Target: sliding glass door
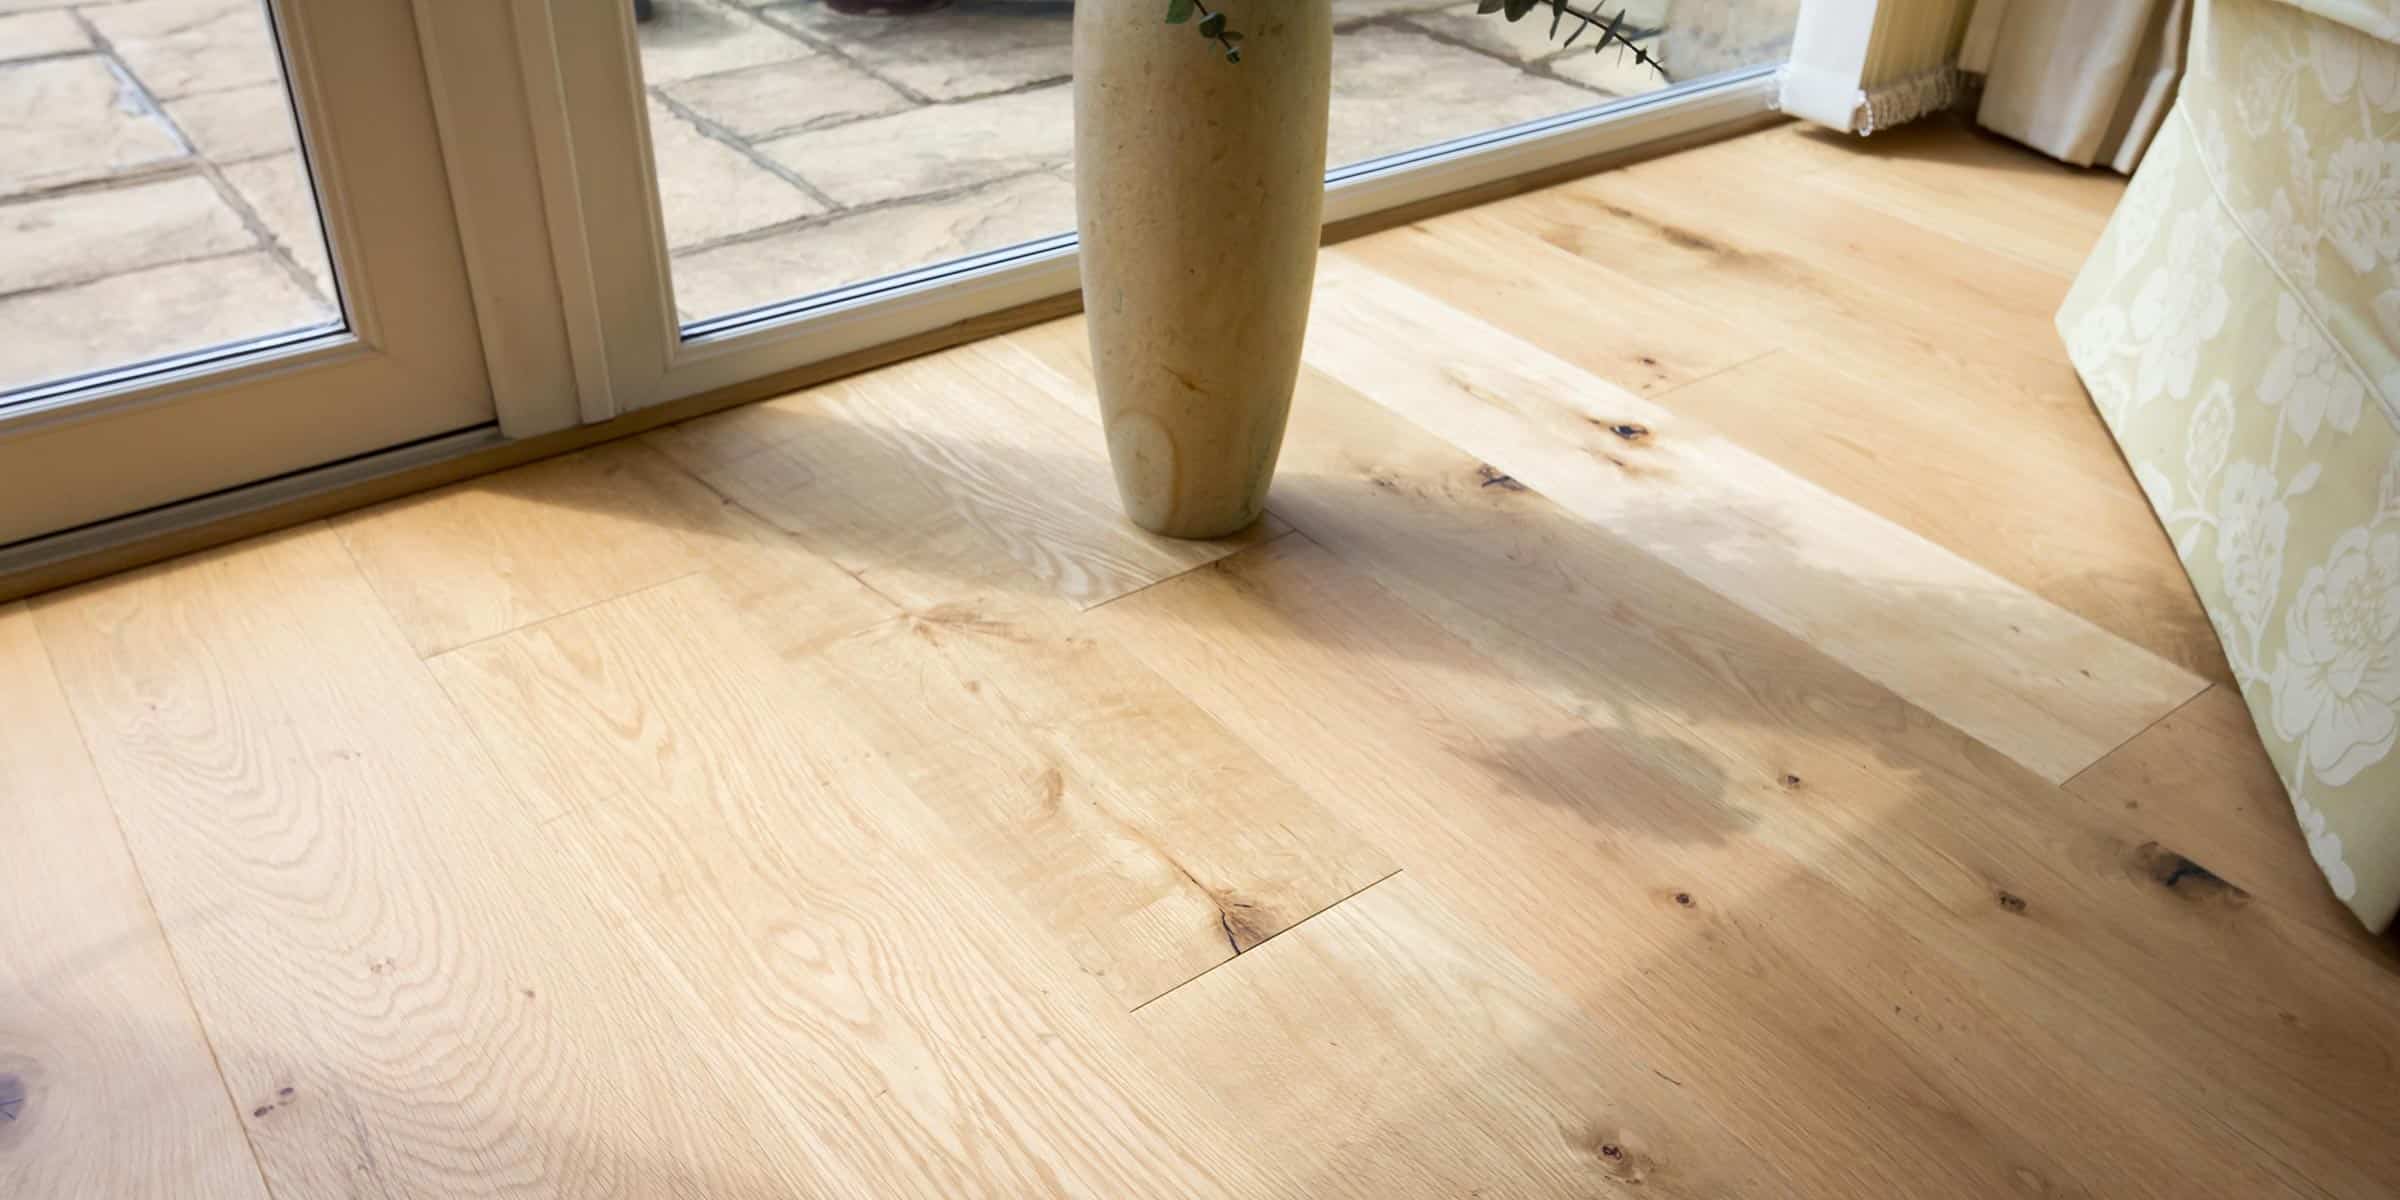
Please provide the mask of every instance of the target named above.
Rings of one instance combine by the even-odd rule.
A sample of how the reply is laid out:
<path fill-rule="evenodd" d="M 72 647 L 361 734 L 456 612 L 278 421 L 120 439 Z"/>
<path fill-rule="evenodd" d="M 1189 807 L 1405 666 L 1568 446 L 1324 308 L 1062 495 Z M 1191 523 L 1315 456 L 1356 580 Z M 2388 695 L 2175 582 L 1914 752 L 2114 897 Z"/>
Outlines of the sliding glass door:
<path fill-rule="evenodd" d="M 0 545 L 493 421 L 494 412 L 408 0 L 155 0 L 94 3 L 12 0 L 0 6 Z"/>
<path fill-rule="evenodd" d="M 29 540 L 188 500 L 289 476 L 286 491 L 412 455 L 559 431 L 909 338 L 1076 291 L 1070 0 L 0 0 L 0 574 L 24 562 Z M 1572 39 L 1545 6 L 1512 23 L 1468 0 L 1338 0 L 1327 220 L 1332 222 L 1764 115 L 1797 0 L 1578 0 L 1618 37 Z"/>
<path fill-rule="evenodd" d="M 945 6 L 655 0 L 635 32 L 676 311 L 685 326 L 723 328 L 730 316 L 1063 233 L 1073 225 L 1070 0 L 953 0 Z M 1659 65 L 1673 16 L 1666 0 L 1600 7 L 1623 18 L 1630 46 L 1553 32 L 1545 10 L 1516 24 L 1477 12 L 1473 0 L 1341 0 L 1329 162 L 1337 170 L 1501 128 L 1592 108 L 1728 68 L 1776 60 L 1792 26 L 1788 5 L 1715 3 L 1680 6 L 1694 66 L 1673 76 Z M 1704 45 L 1695 24 L 1719 35 Z"/>
<path fill-rule="evenodd" d="M 558 137 L 569 144 L 592 240 L 583 253 L 596 266 L 593 341 L 604 344 L 620 412 L 1074 288 L 1070 0 L 657 0 L 577 6 L 545 3 L 565 103 Z M 1347 216 L 1764 111 L 1767 68 L 1781 62 L 1797 0 L 1634 0 L 1593 4 L 1623 37 L 1605 45 L 1589 31 L 1572 43 L 1545 5 L 1518 23 L 1478 12 L 1475 0 L 1337 0 L 1329 217 Z"/>

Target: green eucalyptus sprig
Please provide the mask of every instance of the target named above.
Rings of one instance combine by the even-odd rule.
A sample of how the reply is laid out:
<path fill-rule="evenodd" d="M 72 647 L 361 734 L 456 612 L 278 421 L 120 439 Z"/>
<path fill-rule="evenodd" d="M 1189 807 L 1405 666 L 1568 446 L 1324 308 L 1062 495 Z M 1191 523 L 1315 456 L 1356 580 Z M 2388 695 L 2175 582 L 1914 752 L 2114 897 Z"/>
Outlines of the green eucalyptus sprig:
<path fill-rule="evenodd" d="M 1562 25 L 1570 16 L 1578 22 L 1567 34 L 1561 45 L 1571 46 L 1584 32 L 1597 28 L 1600 34 L 1593 44 L 1595 54 L 1615 45 L 1664 77 L 1663 61 L 1632 39 L 1625 29 L 1627 11 L 1621 8 L 1612 15 L 1597 1 L 1587 8 L 1562 0 L 1478 0 L 1478 13 L 1499 13 L 1512 23 L 1545 6 L 1553 13 L 1548 37 L 1557 38 Z M 1229 63 L 1240 63 L 1242 34 L 1229 27 L 1224 12 L 1210 10 L 1203 0 L 1168 0 L 1166 21 L 1170 24 L 1186 24 L 1198 16 L 1197 31 L 1204 37 L 1217 42 Z"/>
<path fill-rule="evenodd" d="M 1170 24 L 1188 23 L 1196 13 L 1200 18 L 1197 27 L 1200 34 L 1219 43 L 1228 63 L 1238 63 L 1242 60 L 1239 44 L 1243 39 L 1242 33 L 1228 28 L 1225 13 L 1212 11 L 1200 0 L 1169 0 L 1166 21 Z"/>

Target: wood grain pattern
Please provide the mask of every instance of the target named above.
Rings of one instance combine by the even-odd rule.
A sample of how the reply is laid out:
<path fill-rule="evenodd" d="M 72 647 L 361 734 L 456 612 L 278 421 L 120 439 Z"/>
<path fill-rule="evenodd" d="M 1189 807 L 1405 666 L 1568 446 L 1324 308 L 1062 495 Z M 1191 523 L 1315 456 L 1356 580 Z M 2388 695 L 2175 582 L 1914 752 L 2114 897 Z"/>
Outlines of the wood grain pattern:
<path fill-rule="evenodd" d="M 2088 992 L 2109 997 L 2092 1011 L 2059 1014 L 2058 1027 L 2091 1033 L 2094 1045 L 2074 1049 L 2169 1093 L 2193 1086 L 2157 1066 L 2230 1044 L 2312 1060 L 2322 1047 L 2304 1028 L 2336 1027 L 2388 1040 L 2391 1027 L 2365 1000 L 2379 986 L 2371 965 L 2345 948 L 2219 902 L 2196 877 L 2166 887 L 2174 826 L 2086 811 L 2038 778 L 1958 736 L 1686 577 L 1644 569 L 1642 555 L 1531 492 L 1493 486 L 1479 461 L 1318 375 L 1305 386 L 1276 503 L 1311 538 L 1326 541 L 1488 655 L 1515 681 L 1537 689 L 1599 727 L 1591 736 L 1738 808 L 1745 836 L 1783 847 L 1797 861 L 1828 864 L 1828 882 L 1955 955 L 1958 971 L 1979 979 L 1975 992 L 2009 997 L 2005 1010 L 2058 1011 L 2062 998 Z M 1022 334 L 993 362 L 1034 361 L 1060 389 L 1079 368 L 1072 328 Z M 2306 994 L 2348 998 L 2308 1015 L 2236 1001 L 2259 976 L 2312 979 Z M 2140 1051 L 2147 1028 L 2189 1031 L 2189 1044 Z M 2269 1105 L 2215 1118 L 2250 1127 L 2281 1124 Z M 2048 943 L 2034 961 L 2065 966 L 2026 972 L 2026 932 Z M 2038 1076 L 2010 1105 L 2046 1104 Z M 1128 600 L 1135 612 L 1188 584 Z M 1844 978 L 1873 980 L 1881 967 L 1870 962 Z M 1253 657 L 1225 650 L 1207 660 L 1219 664 Z M 1998 1079 L 2018 1065 L 2002 1061 L 1983 1076 Z M 2151 1119 L 2170 1128 L 2179 1117 L 2161 1109 Z M 2031 909 L 2034 931 L 2009 919 Z M 1358 658 L 1409 658 L 1357 648 Z M 2157 1014 L 2126 1025 L 2123 1011 Z M 1174 625 L 1223 625 L 1189 616 Z"/>
<path fill-rule="evenodd" d="M 333 526 L 419 654 L 429 656 L 592 603 L 699 570 L 703 560 L 683 535 L 694 515 L 714 507 L 714 498 L 638 442 L 612 444 L 335 518 Z"/>
<path fill-rule="evenodd" d="M 1307 1129 L 1327 1149 L 1310 1180 L 1312 1196 L 1373 1198 L 1415 1194 L 1585 1197 L 1627 1188 L 1667 1198 L 1793 1195 L 1793 1183 L 1768 1159 L 1745 1152 L 1679 1081 L 1650 1064 L 1607 1018 L 1587 1010 L 1454 914 L 1424 885 L 1404 872 L 1378 884 L 1229 969 L 1196 981 L 1144 1010 L 1144 1023 L 1174 1042 L 1227 1109 L 1246 1112 L 1260 1128 Z"/>
<path fill-rule="evenodd" d="M 675 537 L 670 581 L 707 573 L 748 625 L 767 634 L 779 649 L 799 653 L 894 618 L 899 607 L 757 517 L 718 497 L 645 446 L 629 443 L 616 447 L 618 468 L 588 459 L 545 464 L 554 487 L 584 491 L 608 489 L 626 510 L 651 512 Z M 564 703 L 580 707 L 589 696 L 545 694 L 579 677 L 554 661 L 560 650 L 536 632 L 524 637 L 494 636 L 435 655 L 427 663 L 535 821 L 549 821 L 637 785 L 619 771 L 609 742 L 583 743 L 575 726 L 546 726 L 540 717 Z M 463 556 L 423 586 L 428 596 L 493 594 L 509 588 L 506 563 Z M 599 732 L 608 739 L 625 731 L 613 725 Z"/>
<path fill-rule="evenodd" d="M 765 1107 L 719 1072 L 682 1069 L 711 1055 L 690 1039 L 688 1007 L 657 987 L 624 940 L 599 923 L 589 882 L 512 807 L 459 720 L 327 529 L 317 525 L 44 599 L 34 610 L 89 741 L 223 1074 L 275 1195 L 764 1197 L 798 1195 L 814 1186 L 790 1156 L 765 1152 L 789 1135 L 753 1124 Z"/>
<path fill-rule="evenodd" d="M 1793 125 L 1779 141 L 1792 158 L 1819 162 L 1820 169 L 1808 172 L 1810 183 L 1883 220 L 1918 225 L 1982 249 L 1997 252 L 2058 276 L 2063 286 L 2079 269 L 2121 193 L 2122 181 L 2106 170 L 2070 174 L 2028 159 L 2014 143 L 1939 119 L 1881 133 L 1875 146 L 1825 130 Z M 2037 172 L 2047 177 L 2040 188 L 1992 186 L 1995 173 Z"/>
<path fill-rule="evenodd" d="M 1489 462 L 1504 473 L 1837 657 L 1862 674 L 2058 781 L 2071 776 L 2201 690 L 2204 682 L 1978 566 L 1785 471 L 1713 431 L 1414 291 L 1340 261 L 1337 251 L 1322 270 L 1307 362 Z"/>
<path fill-rule="evenodd" d="M 1309 790 L 1385 830 L 1395 855 L 1469 921 L 1611 1022 L 1612 1037 L 1685 1087 L 1757 1153 L 1783 1165 L 1801 1194 L 2090 1194 L 2169 1195 L 2206 1179 L 2231 1178 L 2260 1195 L 2302 1194 L 2268 1166 L 2197 1135 L 2170 1103 L 2081 1074 L 2044 1028 L 1997 1010 L 1926 947 L 1798 859 L 1751 836 L 1767 800 L 1698 792 L 1669 765 L 1694 754 L 1667 737 L 1614 737 L 1567 718 L 1312 544 L 1288 538 L 1131 597 L 1099 614 L 1109 627 Z M 1276 725 L 1275 712 L 1310 710 L 1306 726 Z"/>
<path fill-rule="evenodd" d="M 1662 406 L 1703 422 L 1806 480 L 1906 528 L 2200 677 L 2218 681 L 2230 674 L 2215 636 L 2144 497 L 2125 487 L 2123 462 L 2086 413 L 2077 422 L 1996 421 L 1983 411 L 1871 386 L 1810 356 L 1779 351 L 1676 390 Z M 1993 504 L 1993 480 L 2008 479 L 2007 503 Z"/>
<path fill-rule="evenodd" d="M 1939 395 L 2021 419 L 2089 419 L 2088 404 L 2048 325 L 2062 291 L 2058 277 L 1908 221 L 1863 219 L 1855 206 L 1823 193 L 1830 172 L 1798 172 L 1765 189 L 1724 149 L 1655 160 L 1489 206 L 1485 211 L 1555 246 L 1603 263 L 1640 263 L 1642 279 L 1735 323 L 1770 331 L 1786 351 L 1823 354 L 1846 372 L 1902 393 Z M 1945 263 L 1939 287 L 1929 291 L 1924 263 Z"/>
<path fill-rule="evenodd" d="M 633 786 L 548 827 L 583 856 L 618 912 L 647 942 L 651 969 L 667 972 L 698 1001 L 697 1024 L 731 1067 L 755 1079 L 793 1139 L 788 1148 L 829 1191 L 851 1196 L 1192 1195 L 1261 1190 L 1247 1163 L 1210 1140 L 1204 1118 L 1180 1105 L 1175 1087 L 1154 1082 L 1058 976 L 1055 947 L 1032 940 L 1033 924 L 974 872 L 961 870 L 944 827 L 843 723 L 844 698 L 803 663 L 786 669 L 752 640 L 710 579 L 695 577 L 608 602 L 511 636 L 543 640 L 545 664 L 570 673 L 535 714 L 544 728 L 571 731 Z"/>
<path fill-rule="evenodd" d="M 959 837 L 962 848 L 1025 897 L 1039 919 L 1069 946 L 1082 970 L 1100 979 L 1131 1009 L 1247 951 L 1393 871 L 1395 862 L 1289 782 L 1137 659 L 1108 643 L 1050 627 L 1036 617 L 950 609 L 916 615 L 832 647 L 822 656 L 834 693 L 863 735 Z"/>
<path fill-rule="evenodd" d="M 2361 936 L 2355 918 L 2334 899 L 2314 863 L 2273 764 L 2260 741 L 2240 691 L 2220 683 L 2067 783 L 2067 790 L 2088 803 L 2173 832 L 2175 850 L 2261 903 L 2378 953 L 2393 955 L 2394 947 Z"/>
<path fill-rule="evenodd" d="M 934 356 L 796 396 L 728 412 L 652 434 L 649 440 L 682 466 L 888 597 L 912 606 L 937 605 L 996 590 L 1050 596 L 1077 606 L 1092 606 L 1208 561 L 1280 530 L 1271 517 L 1241 536 L 1218 542 L 1184 542 L 1148 534 L 1125 522 L 1104 452 L 1087 421 L 958 368 L 955 357 Z"/>
<path fill-rule="evenodd" d="M 1638 264 L 1631 270 L 1580 256 L 1535 238 L 1495 213 L 1470 210 L 1434 222 L 1413 224 L 1343 244 L 1339 256 L 1421 291 L 1449 298 L 1462 309 L 1548 348 L 1565 360 L 1637 392 L 1651 394 L 1679 388 L 1771 351 L 1781 339 L 1774 331 L 1732 321 L 1643 280 Z"/>
<path fill-rule="evenodd" d="M 1937 401 L 1872 358 L 1879 346 L 1830 346 L 1815 336 L 1792 340 L 1818 313 L 1809 293 L 1788 288 L 1782 331 L 1762 322 L 1733 324 L 1640 277 L 1570 254 L 1528 233 L 1521 221 L 1488 209 L 1349 243 L 1340 253 L 1645 395 L 1671 391 L 1666 407 L 1698 418 L 1790 471 L 1904 525 L 2205 678 L 2225 677 L 2222 655 L 2172 555 L 2124 552 L 2162 535 L 2111 441 L 2066 371 L 2056 402 L 2013 405 L 2003 421 L 1979 405 Z M 1901 190 L 1895 203 L 1924 201 L 1915 215 L 1970 243 L 1989 241 L 1985 224 L 1969 219 L 1995 206 L 1984 173 L 2017 157 L 1976 137 L 1908 138 L 1891 154 L 1866 153 L 1844 142 L 1794 130 L 1743 142 L 1805 147 L 1801 155 L 1858 169 L 1805 171 L 1813 186 L 1849 181 L 1842 194 L 1892 198 L 1888 175 L 1934 175 L 1949 190 L 1979 193 L 1973 207 Z M 2106 216 L 2003 190 L 1997 202 L 2024 227 L 2029 204 L 2053 239 L 2073 243 L 2078 263 Z M 1589 297 L 1608 297 L 1605 333 L 1592 324 Z M 1988 504 L 1996 479 L 2010 479 L 2007 505 Z M 2047 294 L 2054 308 L 2069 281 L 2061 276 Z"/>
<path fill-rule="evenodd" d="M 187 1194 L 264 1200 L 265 1186 L 112 813 L 24 604 L 0 604 L 0 831 L 0 878 L 10 895 L 0 903 L 0 1197 L 136 1197 Z"/>
<path fill-rule="evenodd" d="M 2400 954 L 2329 900 L 2174 560 L 2048 330 L 2049 309 L 2122 185 L 1938 123 L 1856 143 L 1780 128 L 1380 233 L 1331 252 L 1269 519 L 1230 544 L 1166 543 L 1122 522 L 1103 453 L 1083 322 L 1062 320 L 491 480 L 0 610 L 0 881 L 0 1077 L 0 1195 L 504 1197 L 1327 1196 L 2388 1198 L 2400 1190 Z"/>
<path fill-rule="evenodd" d="M 1997 380 L 2049 380 L 2028 370 L 2056 357 L 2056 333 L 2048 329 L 2061 280 L 2057 275 L 1913 220 L 1872 220 L 1828 182 L 1843 177 L 1839 171 L 1811 171 L 1778 177 L 1775 188 L 1758 187 L 1748 168 L 1720 147 L 1713 152 L 1665 157 L 1529 197 L 1528 207 L 1571 197 L 1584 212 L 1596 208 L 1613 229 L 1701 229 L 1698 239 L 1668 237 L 1676 269 L 1702 280 L 1743 281 L 1739 312 L 1758 311 L 1778 301 L 1796 301 L 1771 323 L 1776 327 L 1827 334 L 1840 327 L 1838 312 L 1869 318 L 1882 329 L 1881 342 L 1941 349 Z M 1940 304 L 1928 304 L 1921 263 L 1947 260 L 1957 274 L 1944 280 Z M 1974 313 L 1976 338 L 1955 337 L 1963 313 Z"/>

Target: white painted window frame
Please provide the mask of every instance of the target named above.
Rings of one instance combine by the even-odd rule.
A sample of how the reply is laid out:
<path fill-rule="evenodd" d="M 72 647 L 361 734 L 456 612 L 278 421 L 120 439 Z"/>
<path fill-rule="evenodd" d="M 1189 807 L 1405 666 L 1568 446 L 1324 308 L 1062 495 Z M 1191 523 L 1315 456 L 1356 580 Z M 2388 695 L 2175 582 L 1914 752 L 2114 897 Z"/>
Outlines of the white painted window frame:
<path fill-rule="evenodd" d="M 1079 284 L 1075 237 L 1071 232 L 786 303 L 703 320 L 684 330 L 676 314 L 629 4 L 582 0 L 509 0 L 525 59 L 524 75 L 546 91 L 534 115 L 544 193 L 553 197 L 552 242 L 570 326 L 585 420 L 600 420 L 751 380 L 951 325 L 1016 305 L 1072 292 Z M 1346 220 L 1490 182 L 1752 120 L 1773 108 L 1775 64 L 1734 72 L 1653 95 L 1631 98 L 1335 169 L 1328 174 L 1327 223 Z"/>
<path fill-rule="evenodd" d="M 0 545 L 494 420 L 492 385 L 468 313 L 470 305 L 425 71 L 405 0 L 278 0 L 269 8 L 297 112 L 300 144 L 313 169 L 344 313 L 342 326 L 275 334 L 15 393 L 0 410 Z"/>

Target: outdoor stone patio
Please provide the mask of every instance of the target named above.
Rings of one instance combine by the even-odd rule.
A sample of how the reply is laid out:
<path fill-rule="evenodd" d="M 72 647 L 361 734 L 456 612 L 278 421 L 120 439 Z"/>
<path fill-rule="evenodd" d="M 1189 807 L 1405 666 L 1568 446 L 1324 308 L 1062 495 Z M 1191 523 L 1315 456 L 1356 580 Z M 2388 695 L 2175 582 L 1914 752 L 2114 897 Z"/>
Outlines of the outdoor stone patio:
<path fill-rule="evenodd" d="M 1066 0 L 959 0 L 946 10 L 909 17 L 845 17 L 814 0 L 762 4 L 664 0 L 641 34 L 678 306 L 688 320 L 751 307 L 1061 232 L 1073 226 L 1070 2 Z M 1330 157 L 1340 165 L 1664 86 L 1666 81 L 1620 55 L 1558 50 L 1539 20 L 1513 24 L 1475 15 L 1473 0 L 1335 0 L 1338 24 Z M 1668 22 L 1667 0 L 1634 0 L 1629 25 L 1656 31 Z"/>
<path fill-rule="evenodd" d="M 843 17 L 816 0 L 656 0 L 656 17 L 638 28 L 678 306 L 688 320 L 734 311 L 1059 232 L 1072 226 L 1070 0 L 959 0 L 949 9 L 911 17 Z M 335 293 L 261 0 L 0 0 L 0 344 L 0 390 L 241 338 L 339 320 Z M 1339 0 L 1331 158 L 1348 163 L 1666 85 L 1620 55 L 1558 50 L 1538 19 L 1515 25 L 1475 15 L 1472 0 Z M 1633 0 L 1628 25 L 1652 32 L 1673 64 L 1677 29 L 1708 27 L 1712 44 L 1686 46 L 1710 68 L 1781 57 L 1796 0 Z"/>

